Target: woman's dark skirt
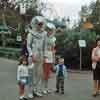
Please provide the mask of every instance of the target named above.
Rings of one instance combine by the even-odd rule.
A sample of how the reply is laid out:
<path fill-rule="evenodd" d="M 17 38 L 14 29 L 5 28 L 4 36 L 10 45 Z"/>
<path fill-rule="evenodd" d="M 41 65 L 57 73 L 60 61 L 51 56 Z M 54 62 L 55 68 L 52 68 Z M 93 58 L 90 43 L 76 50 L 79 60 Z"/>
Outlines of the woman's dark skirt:
<path fill-rule="evenodd" d="M 97 69 L 93 70 L 93 80 L 100 80 L 100 62 L 97 62 L 96 68 Z"/>

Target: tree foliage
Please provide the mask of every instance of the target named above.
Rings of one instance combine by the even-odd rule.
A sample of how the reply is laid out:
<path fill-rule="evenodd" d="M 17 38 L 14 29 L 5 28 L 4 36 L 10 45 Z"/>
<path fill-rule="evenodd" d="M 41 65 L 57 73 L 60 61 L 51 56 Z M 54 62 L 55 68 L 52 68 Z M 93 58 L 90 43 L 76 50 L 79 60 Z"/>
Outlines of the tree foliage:
<path fill-rule="evenodd" d="M 39 14 L 37 10 L 35 9 L 37 9 L 36 6 L 34 6 L 36 7 L 32 6 L 37 4 L 37 0 L 0 0 L 0 15 L 1 13 L 0 20 L 1 25 L 2 23 L 2 19 L 3 21 L 2 17 L 3 13 L 5 16 L 5 20 L 6 24 L 10 26 L 11 27 L 15 28 L 16 29 L 17 28 L 19 23 L 22 24 L 19 26 L 23 26 L 20 28 L 24 28 L 22 27 L 24 26 L 28 23 L 29 23 L 31 18 L 33 18 L 31 17 Z M 26 11 L 26 14 L 22 15 L 20 13 L 20 3 L 24 4 L 22 5 L 26 4 L 26 9 L 27 7 Z M 28 5 L 29 4 L 31 5 Z"/>
<path fill-rule="evenodd" d="M 99 0 L 95 1 L 97 2 L 91 2 L 89 6 L 85 5 L 82 6 L 80 13 L 81 18 L 85 17 L 86 19 L 86 21 L 90 21 L 94 26 L 94 28 L 93 28 L 97 34 L 100 34 L 100 27 L 99 29 L 100 23 L 100 4 Z M 81 19 L 81 22 L 83 22 L 83 19 Z M 90 12 L 90 13 L 89 14 L 89 12 Z"/>
<path fill-rule="evenodd" d="M 16 45 L 16 40 L 17 36 L 19 36 L 25 33 L 25 29 L 26 25 L 30 23 L 31 18 L 34 16 L 39 15 L 38 10 L 37 12 L 37 7 L 35 6 L 34 8 L 34 4 L 35 5 L 37 4 L 37 0 L 0 0 L 0 15 L 1 13 L 0 20 L 0 25 L 7 25 L 7 26 L 11 32 L 12 34 L 8 36 L 6 36 L 7 39 L 5 41 L 7 40 L 8 45 L 9 43 L 14 45 L 15 46 L 16 46 L 15 43 Z M 23 5 L 25 4 L 30 4 L 30 7 L 29 5 L 25 8 L 28 8 L 26 9 L 26 13 L 23 15 L 20 14 L 20 3 L 24 4 Z M 10 41 L 14 40 L 13 41 L 13 42 Z M 0 40 L 1 43 L 1 38 Z M 0 36 L 1 37 L 1 34 Z M 8 41 L 9 39 L 9 42 Z"/>
<path fill-rule="evenodd" d="M 91 63 L 91 51 L 93 47 L 93 43 L 95 42 L 96 34 L 95 32 L 86 31 L 82 32 L 68 31 L 63 32 L 65 33 L 57 33 L 56 37 L 57 39 L 56 46 L 57 44 L 57 55 L 63 56 L 65 59 L 65 63 L 71 66 L 71 68 L 79 68 L 79 55 L 80 57 L 79 52 L 80 48 L 79 47 L 78 41 L 80 38 L 84 40 L 86 40 L 87 47 L 85 48 L 83 48 L 83 57 L 82 55 L 83 59 L 83 68 L 86 69 L 88 65 L 89 67 Z"/>

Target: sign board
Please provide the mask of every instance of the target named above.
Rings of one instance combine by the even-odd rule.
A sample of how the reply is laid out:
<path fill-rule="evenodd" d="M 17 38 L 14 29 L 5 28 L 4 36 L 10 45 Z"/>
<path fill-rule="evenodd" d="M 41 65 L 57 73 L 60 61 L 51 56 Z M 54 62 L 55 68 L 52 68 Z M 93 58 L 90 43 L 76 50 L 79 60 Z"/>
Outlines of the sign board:
<path fill-rule="evenodd" d="M 86 41 L 84 40 L 78 40 L 79 46 L 80 47 L 86 47 Z"/>
<path fill-rule="evenodd" d="M 26 4 L 24 4 L 20 3 L 20 14 L 23 15 L 26 13 Z"/>
<path fill-rule="evenodd" d="M 21 36 L 17 36 L 16 40 L 19 42 L 23 41 L 22 40 Z"/>

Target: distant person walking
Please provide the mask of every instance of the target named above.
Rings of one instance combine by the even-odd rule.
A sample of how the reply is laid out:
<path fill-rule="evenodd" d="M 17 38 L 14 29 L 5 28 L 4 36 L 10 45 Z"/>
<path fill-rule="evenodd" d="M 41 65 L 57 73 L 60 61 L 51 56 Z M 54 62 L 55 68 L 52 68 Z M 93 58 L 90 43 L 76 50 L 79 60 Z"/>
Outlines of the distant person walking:
<path fill-rule="evenodd" d="M 28 57 L 28 53 L 27 46 L 27 41 L 25 40 L 23 40 L 21 46 L 21 56 L 25 56 Z"/>

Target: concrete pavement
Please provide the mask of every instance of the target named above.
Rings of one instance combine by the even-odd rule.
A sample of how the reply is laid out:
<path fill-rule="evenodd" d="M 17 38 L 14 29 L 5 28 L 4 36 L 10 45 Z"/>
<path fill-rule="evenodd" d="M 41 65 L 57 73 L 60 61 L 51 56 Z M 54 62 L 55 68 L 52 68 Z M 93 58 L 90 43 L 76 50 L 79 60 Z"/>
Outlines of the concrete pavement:
<path fill-rule="evenodd" d="M 65 94 L 63 95 L 52 93 L 47 96 L 45 96 L 41 98 L 35 98 L 35 100 L 100 100 L 100 96 L 99 96 L 95 98 L 91 96 L 92 86 L 92 76 L 91 72 L 81 73 L 70 72 L 69 75 L 68 79 L 65 80 Z M 18 61 L 14 61 L 6 59 L 0 58 L 0 100 L 18 100 L 18 90 L 16 78 L 17 62 Z M 53 89 L 54 91 L 55 87 L 55 75 L 53 75 L 55 74 L 51 75 L 51 77 L 49 81 L 49 88 Z"/>

